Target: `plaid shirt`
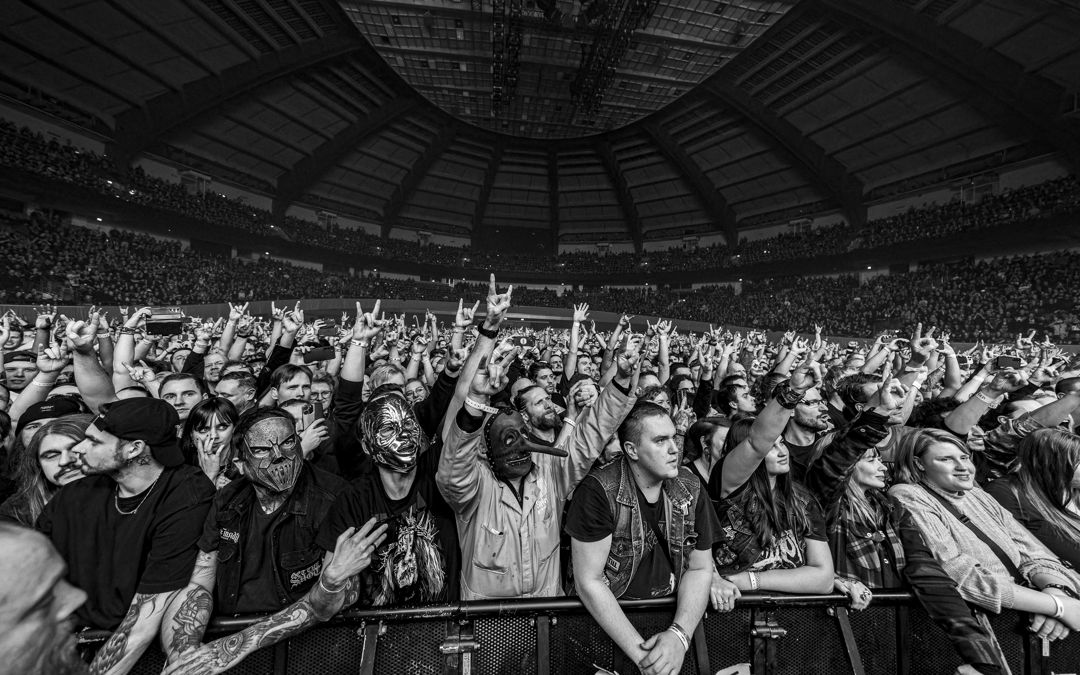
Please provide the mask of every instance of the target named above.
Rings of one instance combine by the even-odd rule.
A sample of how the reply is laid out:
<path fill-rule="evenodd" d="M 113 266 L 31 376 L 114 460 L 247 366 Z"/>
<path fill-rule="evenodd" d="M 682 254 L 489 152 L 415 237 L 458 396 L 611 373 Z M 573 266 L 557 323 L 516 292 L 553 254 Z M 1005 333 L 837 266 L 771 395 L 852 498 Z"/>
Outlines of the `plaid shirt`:
<path fill-rule="evenodd" d="M 859 581 L 871 588 L 898 587 L 905 562 L 904 551 L 895 527 L 887 500 L 875 491 L 868 494 L 871 504 L 883 516 L 881 528 L 873 528 L 863 524 L 856 524 L 844 517 L 848 501 L 846 484 L 856 464 L 868 449 L 877 445 L 888 436 L 887 417 L 867 410 L 860 413 L 832 437 L 820 456 L 810 464 L 806 476 L 806 485 L 817 496 L 825 511 L 827 529 L 837 576 Z"/>

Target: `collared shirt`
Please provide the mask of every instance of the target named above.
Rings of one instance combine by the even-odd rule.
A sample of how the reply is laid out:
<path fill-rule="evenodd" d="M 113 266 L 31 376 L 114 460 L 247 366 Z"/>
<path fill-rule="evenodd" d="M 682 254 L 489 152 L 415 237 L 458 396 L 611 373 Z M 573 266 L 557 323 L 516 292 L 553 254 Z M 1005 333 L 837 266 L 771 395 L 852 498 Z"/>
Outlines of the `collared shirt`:
<path fill-rule="evenodd" d="M 611 382 L 601 393 L 585 417 L 579 421 L 566 448 L 570 456 L 564 458 L 543 454 L 533 455 L 534 468 L 524 479 L 520 504 L 508 485 L 497 478 L 488 464 L 480 458 L 482 439 L 482 418 L 474 418 L 463 411 L 448 427 L 446 441 L 436 478 L 440 491 L 456 513 L 462 557 L 466 562 L 461 571 L 462 600 L 517 597 L 548 597 L 562 595 L 560 543 L 560 524 L 564 505 L 569 495 L 589 470 L 635 400 Z"/>

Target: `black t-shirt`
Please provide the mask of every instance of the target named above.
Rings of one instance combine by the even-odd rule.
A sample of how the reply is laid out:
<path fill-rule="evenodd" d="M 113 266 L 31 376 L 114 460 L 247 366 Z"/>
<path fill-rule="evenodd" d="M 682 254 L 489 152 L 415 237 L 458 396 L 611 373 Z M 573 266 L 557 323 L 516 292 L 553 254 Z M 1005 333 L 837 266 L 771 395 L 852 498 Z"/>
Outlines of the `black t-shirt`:
<path fill-rule="evenodd" d="M 669 558 L 654 531 L 663 532 L 662 520 L 664 505 L 662 496 L 654 503 L 649 503 L 635 484 L 635 490 L 643 521 L 645 548 L 642 558 L 638 563 L 635 573 L 622 597 L 628 599 L 641 599 L 668 596 L 676 591 L 677 581 Z M 571 537 L 582 542 L 595 542 L 615 534 L 615 522 L 607 497 L 598 481 L 586 480 L 579 484 L 574 493 L 567 516 L 565 529 Z M 703 486 L 699 486 L 699 493 L 695 511 L 696 550 L 711 550 L 718 527 L 714 511 Z"/>
<path fill-rule="evenodd" d="M 197 553 L 197 542 L 214 493 L 214 486 L 199 469 L 187 465 L 164 470 L 154 485 L 142 494 L 118 500 L 116 483 L 107 476 L 90 476 L 63 487 L 46 506 L 36 527 L 48 536 L 68 566 L 68 581 L 88 593 L 87 602 L 76 612 L 79 623 L 96 628 L 114 630 L 126 613 L 135 594 L 158 594 L 182 589 L 190 579 Z M 118 513 L 116 501 L 124 512 L 137 511 L 129 516 Z"/>
<path fill-rule="evenodd" d="M 805 480 L 805 476 L 809 465 L 813 457 L 816 442 L 812 442 L 808 445 L 798 445 L 783 439 L 782 440 L 789 452 L 791 464 L 791 476 L 796 480 L 801 482 Z"/>
<path fill-rule="evenodd" d="M 382 606 L 453 601 L 459 597 L 460 558 L 454 513 L 437 489 L 435 475 L 441 452 L 430 447 L 419 459 L 413 484 L 406 497 L 394 501 L 387 496 L 376 468 L 352 482 L 349 488 L 339 496 L 325 518 L 315 542 L 326 551 L 334 551 L 338 535 L 349 527 L 361 528 L 372 516 L 389 524 L 386 538 L 374 554 L 372 564 L 361 574 L 364 585 L 360 606 Z"/>
<path fill-rule="evenodd" d="M 243 530 L 245 535 L 242 552 L 244 564 L 242 569 L 236 609 L 237 613 L 255 613 L 276 612 L 281 608 L 278 599 L 273 577 L 265 571 L 274 569 L 275 563 L 270 558 L 270 538 L 278 513 L 266 514 L 257 503 L 252 505 L 249 516 L 250 522 Z M 220 536 L 216 528 L 213 534 L 216 539 Z"/>

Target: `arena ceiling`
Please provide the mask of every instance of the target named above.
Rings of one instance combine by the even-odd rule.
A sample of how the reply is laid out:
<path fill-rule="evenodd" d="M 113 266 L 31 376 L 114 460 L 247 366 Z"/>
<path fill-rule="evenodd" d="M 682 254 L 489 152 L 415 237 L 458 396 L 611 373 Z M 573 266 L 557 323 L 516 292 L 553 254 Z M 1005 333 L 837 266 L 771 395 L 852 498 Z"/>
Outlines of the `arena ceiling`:
<path fill-rule="evenodd" d="M 7 0 L 0 6 L 0 94 L 104 133 L 111 158 L 123 162 L 150 151 L 272 195 L 276 216 L 296 202 L 382 224 L 479 238 L 496 231 L 555 242 L 647 240 L 721 231 L 730 241 L 741 228 L 834 210 L 862 222 L 867 200 L 1052 151 L 1080 165 L 1080 7 L 1071 0 L 467 0 Z"/>

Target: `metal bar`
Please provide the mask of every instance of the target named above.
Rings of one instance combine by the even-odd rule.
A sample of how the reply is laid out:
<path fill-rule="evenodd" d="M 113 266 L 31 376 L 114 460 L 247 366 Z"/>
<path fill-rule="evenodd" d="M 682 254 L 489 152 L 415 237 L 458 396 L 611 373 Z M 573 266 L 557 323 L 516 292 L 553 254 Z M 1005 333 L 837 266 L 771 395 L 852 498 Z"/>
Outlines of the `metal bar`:
<path fill-rule="evenodd" d="M 283 641 L 274 645 L 273 670 L 273 675 L 287 675 L 289 663 L 289 641 Z"/>
<path fill-rule="evenodd" d="M 698 675 L 711 675 L 712 671 L 704 628 L 704 621 L 702 620 L 698 624 L 693 633 L 692 640 L 692 644 L 694 651 L 697 664 L 697 671 Z"/>
<path fill-rule="evenodd" d="M 366 623 L 362 625 L 362 647 L 360 667 L 360 675 L 373 675 L 376 661 L 376 656 L 378 637 L 382 627 L 381 623 Z"/>
<path fill-rule="evenodd" d="M 536 675 L 550 675 L 550 634 L 551 618 L 545 615 L 536 617 Z"/>
<path fill-rule="evenodd" d="M 909 608 L 905 606 L 897 606 L 895 610 L 896 632 L 896 663 L 897 675 L 909 675 L 911 666 L 911 661 L 909 653 L 911 638 L 909 624 Z"/>
<path fill-rule="evenodd" d="M 836 607 L 834 611 L 841 635 L 845 653 L 853 675 L 865 675 L 865 669 L 862 662 L 861 657 L 851 626 L 847 608 L 845 607 Z"/>

